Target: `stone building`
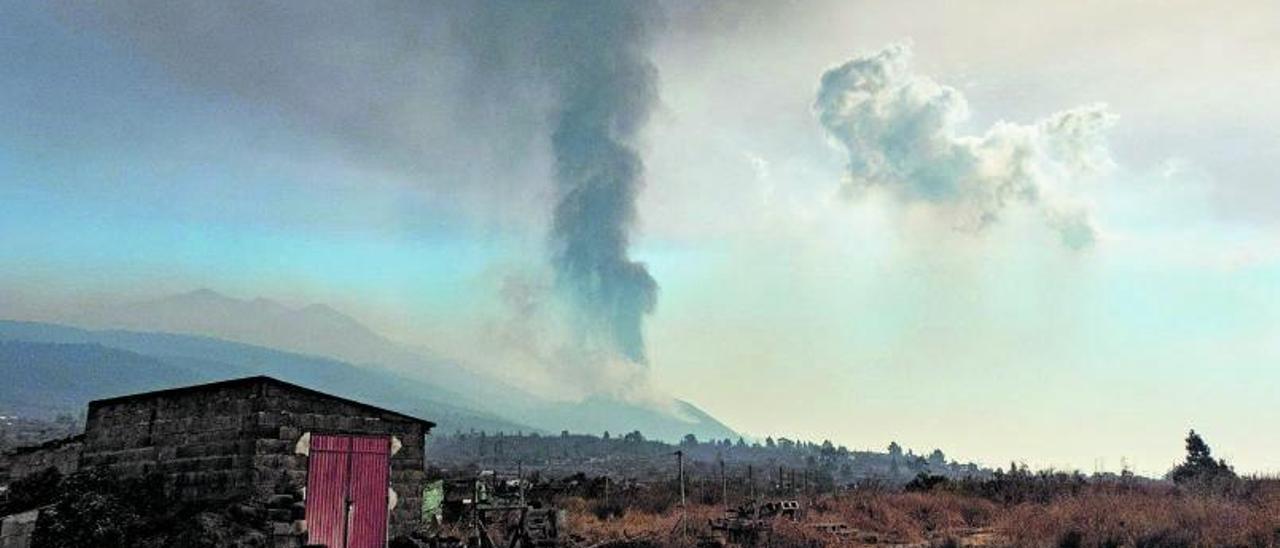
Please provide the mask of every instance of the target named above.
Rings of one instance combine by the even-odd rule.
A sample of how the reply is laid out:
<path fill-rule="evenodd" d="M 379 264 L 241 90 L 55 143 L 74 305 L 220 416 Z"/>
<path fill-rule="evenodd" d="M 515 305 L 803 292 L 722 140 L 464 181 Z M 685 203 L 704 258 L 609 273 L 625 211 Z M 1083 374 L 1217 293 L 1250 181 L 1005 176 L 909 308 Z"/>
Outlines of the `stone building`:
<path fill-rule="evenodd" d="M 270 514 L 271 527 L 279 545 L 292 545 L 280 539 L 292 537 L 295 543 L 332 544 L 331 538 L 341 538 L 349 546 L 382 546 L 387 538 L 406 534 L 419 524 L 425 471 L 424 454 L 425 436 L 435 424 L 421 419 L 267 377 L 259 376 L 90 401 L 83 437 L 70 446 L 79 449 L 79 468 L 106 468 L 123 475 L 162 474 L 170 492 L 182 500 L 192 502 L 270 501 L 298 497 L 292 512 L 280 508 Z M 65 450 L 56 457 L 66 473 Z M 382 539 L 365 543 L 349 539 Z"/>

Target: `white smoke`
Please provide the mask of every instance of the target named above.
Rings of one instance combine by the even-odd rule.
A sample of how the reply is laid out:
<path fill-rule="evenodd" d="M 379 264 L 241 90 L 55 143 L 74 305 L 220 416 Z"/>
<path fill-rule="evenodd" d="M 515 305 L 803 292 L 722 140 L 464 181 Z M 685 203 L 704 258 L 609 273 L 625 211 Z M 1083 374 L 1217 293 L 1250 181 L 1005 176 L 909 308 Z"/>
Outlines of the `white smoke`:
<path fill-rule="evenodd" d="M 930 204 L 962 230 L 979 231 L 998 220 L 1006 207 L 1017 202 L 1038 206 L 1065 246 L 1076 249 L 1092 246 L 1099 233 L 1089 212 L 1073 188 L 1078 182 L 1106 172 L 1113 166 L 1104 136 L 1116 119 L 1101 105 L 1091 105 L 1060 112 L 1029 125 L 999 122 L 980 135 L 960 135 L 957 127 L 969 117 L 968 103 L 959 91 L 911 71 L 912 51 L 908 44 L 892 44 L 876 52 L 860 56 L 824 73 L 814 108 L 828 135 L 848 153 L 846 196 L 856 196 L 871 189 L 882 189 L 903 202 Z"/>
<path fill-rule="evenodd" d="M 502 271 L 494 280 L 499 301 L 485 322 L 479 342 L 483 347 L 483 360 L 504 364 L 504 370 L 497 372 L 505 378 L 519 381 L 532 391 L 548 398 L 571 401 L 601 396 L 644 406 L 676 415 L 673 398 L 652 385 L 649 368 L 639 367 L 610 349 L 580 344 L 572 314 L 561 309 L 568 304 L 557 298 L 553 272 L 513 267 Z"/>

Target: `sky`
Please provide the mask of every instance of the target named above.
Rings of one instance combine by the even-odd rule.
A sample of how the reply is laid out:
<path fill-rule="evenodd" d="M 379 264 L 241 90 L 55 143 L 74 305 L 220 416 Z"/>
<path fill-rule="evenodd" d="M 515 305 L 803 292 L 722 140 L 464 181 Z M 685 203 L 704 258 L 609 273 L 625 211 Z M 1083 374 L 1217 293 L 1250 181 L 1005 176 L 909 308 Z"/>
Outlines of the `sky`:
<path fill-rule="evenodd" d="M 555 3 L 444 3 L 370 0 L 299 7 L 273 3 L 121 2 L 99 7 L 67 2 L 0 4 L 0 147 L 0 316 L 52 320 L 83 302 L 140 300 L 205 287 L 238 297 L 333 305 L 395 339 L 464 360 L 501 376 L 582 395 L 633 382 L 691 401 L 743 433 L 832 440 L 857 448 L 882 448 L 891 442 L 997 466 L 1015 459 L 1037 467 L 1161 473 L 1181 457 L 1183 436 L 1193 427 L 1243 472 L 1280 472 L 1280 440 L 1261 429 L 1280 420 L 1280 187 L 1270 163 L 1280 152 L 1279 5 L 1238 1 L 1228 10 L 1208 2 L 665 2 L 638 10 Z M 565 128 L 589 128 L 587 143 L 607 142 L 644 166 L 625 186 L 575 179 L 571 155 L 603 153 L 564 147 Z M 644 272 L 656 286 L 651 310 L 627 300 L 641 285 L 584 284 L 571 273 L 583 263 L 599 272 Z M 560 353 L 602 322 L 610 327 L 583 356 Z M 624 375 L 589 375 L 549 363 L 565 358 L 584 368 L 620 368 Z M 573 242 L 608 247 L 585 262 L 573 262 Z M 604 201 L 573 202 L 583 188 L 613 190 Z"/>

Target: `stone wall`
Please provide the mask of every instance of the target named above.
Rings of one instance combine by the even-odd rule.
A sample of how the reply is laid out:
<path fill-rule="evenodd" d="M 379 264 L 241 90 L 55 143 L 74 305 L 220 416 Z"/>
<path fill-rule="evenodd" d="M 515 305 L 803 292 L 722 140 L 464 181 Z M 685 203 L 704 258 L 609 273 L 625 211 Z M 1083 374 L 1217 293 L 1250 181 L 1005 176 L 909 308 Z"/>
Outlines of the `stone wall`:
<path fill-rule="evenodd" d="M 41 510 L 38 509 L 11 515 L 0 517 L 0 548 L 31 548 L 33 538 Z"/>
<path fill-rule="evenodd" d="M 424 423 L 409 420 L 392 413 L 386 413 L 308 392 L 291 391 L 284 387 L 268 386 L 265 395 L 273 404 L 259 412 L 256 422 L 262 430 L 273 430 L 277 435 L 259 440 L 255 466 L 259 492 L 269 492 L 279 480 L 281 472 L 287 475 L 289 482 L 299 486 L 306 485 L 307 457 L 296 453 L 298 440 L 305 433 L 324 434 L 385 435 L 396 437 L 402 448 L 391 457 L 390 483 L 397 496 L 398 502 L 390 517 L 392 536 L 406 534 L 420 522 L 422 488 L 425 482 L 424 447 Z"/>
<path fill-rule="evenodd" d="M 81 435 L 50 441 L 38 446 L 15 449 L 5 454 L 0 460 L 0 484 L 16 481 L 49 468 L 54 468 L 65 476 L 77 471 L 83 443 Z"/>
<path fill-rule="evenodd" d="M 165 473 L 175 494 L 190 501 L 252 499 L 263 500 L 299 494 L 306 483 L 308 456 L 299 450 L 299 440 L 307 433 L 395 436 L 402 448 L 391 458 L 390 481 L 399 501 L 390 518 L 392 536 L 407 533 L 420 523 L 421 492 L 425 477 L 424 454 L 425 423 L 396 414 L 264 378 L 256 382 L 239 382 L 95 402 L 90 406 L 81 466 L 107 466 L 123 474 L 143 474 L 153 470 Z"/>
<path fill-rule="evenodd" d="M 240 498 L 251 493 L 254 479 L 252 468 L 255 449 L 255 391 L 253 385 L 234 385 L 203 390 L 161 393 L 153 397 L 116 399 L 91 404 L 86 425 L 85 446 L 81 461 L 82 467 L 107 467 L 123 475 L 141 475 L 154 471 L 164 473 L 174 494 L 185 500 L 197 501 Z"/>

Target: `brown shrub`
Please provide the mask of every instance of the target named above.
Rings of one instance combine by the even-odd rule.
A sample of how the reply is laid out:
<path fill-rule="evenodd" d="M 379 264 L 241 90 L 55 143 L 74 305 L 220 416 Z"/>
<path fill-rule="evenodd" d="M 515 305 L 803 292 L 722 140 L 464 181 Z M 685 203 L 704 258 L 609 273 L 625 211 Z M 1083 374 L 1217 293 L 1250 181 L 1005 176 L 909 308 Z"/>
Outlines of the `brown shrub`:
<path fill-rule="evenodd" d="M 806 500 L 806 512 L 800 523 L 776 520 L 766 545 L 783 547 L 835 546 L 836 538 L 812 528 L 813 524 L 828 522 L 844 523 L 857 532 L 851 544 L 873 540 L 877 543 L 929 543 L 933 545 L 1089 546 L 1168 547 L 1280 547 L 1280 480 L 1246 480 L 1229 495 L 1190 490 L 1163 483 L 1094 483 L 1040 500 L 1033 498 L 1013 504 L 1000 504 L 982 496 L 944 490 L 904 493 L 879 490 L 853 491 Z M 662 497 L 650 496 L 642 500 L 620 499 L 622 511 L 578 497 L 564 498 L 557 503 L 569 513 L 569 531 L 593 542 L 612 541 L 619 546 L 692 546 L 698 534 L 707 531 L 707 521 L 722 514 L 721 506 L 694 504 L 687 509 L 687 536 L 672 535 L 680 516 L 679 507 L 650 511 Z"/>
<path fill-rule="evenodd" d="M 692 545 L 698 534 L 706 531 L 709 518 L 720 516 L 721 510 L 713 506 L 691 505 L 685 512 L 685 527 L 679 528 L 681 513 L 677 507 L 663 513 L 654 513 L 635 508 L 629 508 L 620 515 L 610 514 L 602 516 L 598 515 L 594 503 L 575 497 L 568 497 L 558 501 L 558 506 L 567 512 L 568 532 L 594 542 L 608 542 L 639 545 L 650 544 L 665 546 Z M 687 536 L 673 535 L 673 531 L 688 531 Z"/>
<path fill-rule="evenodd" d="M 779 520 L 774 526 L 766 542 L 767 546 L 779 548 L 807 548 L 833 545 L 835 540 L 817 531 L 806 524 L 783 520 Z"/>
<path fill-rule="evenodd" d="M 836 496 L 820 506 L 828 508 L 827 516 L 833 520 L 842 521 L 857 530 L 881 534 L 887 539 L 901 541 L 920 542 L 944 533 L 983 527 L 991 524 L 999 509 L 997 505 L 984 499 L 941 492 L 916 493 L 856 492 Z M 821 520 L 824 516 L 819 512 L 814 518 Z"/>
<path fill-rule="evenodd" d="M 1017 545 L 1102 546 L 1246 546 L 1269 547 L 1280 545 L 1280 508 L 1220 497 L 1197 496 L 1170 490 L 1153 490 L 1144 492 L 1117 493 L 1097 492 L 1062 498 L 1046 505 L 1024 504 L 1010 509 L 999 522 L 998 530 Z"/>

